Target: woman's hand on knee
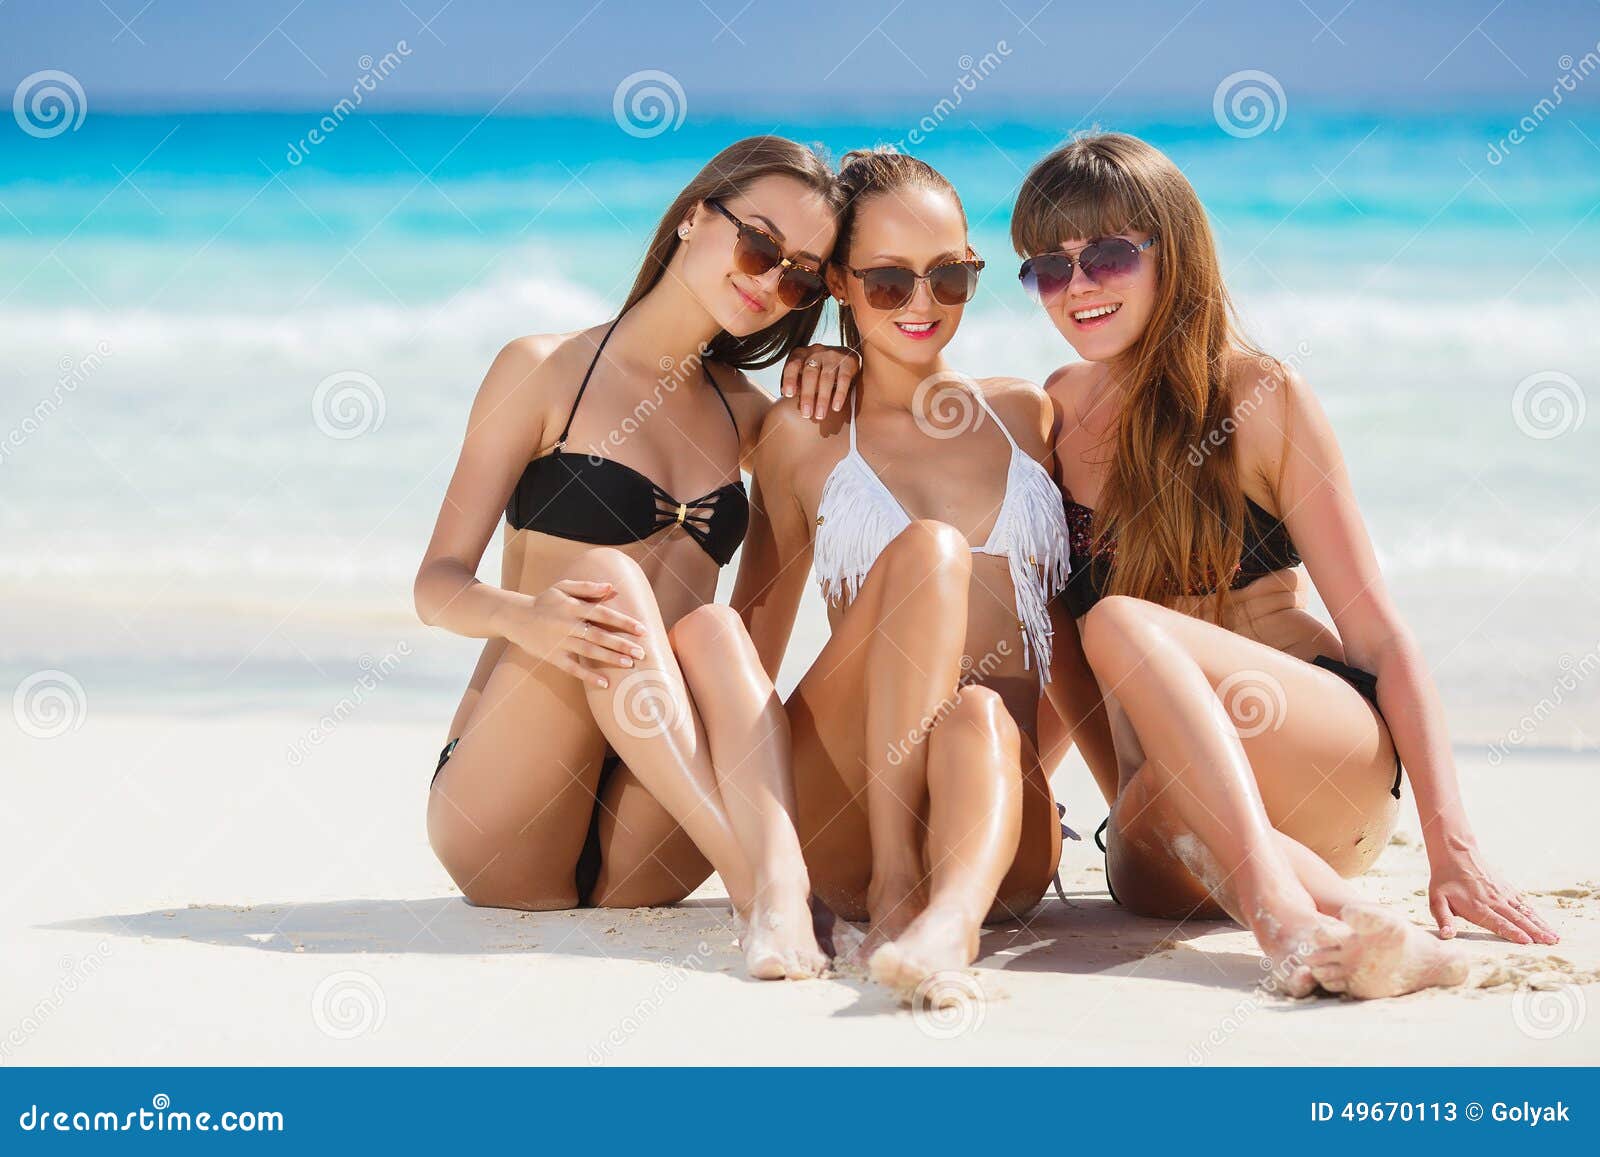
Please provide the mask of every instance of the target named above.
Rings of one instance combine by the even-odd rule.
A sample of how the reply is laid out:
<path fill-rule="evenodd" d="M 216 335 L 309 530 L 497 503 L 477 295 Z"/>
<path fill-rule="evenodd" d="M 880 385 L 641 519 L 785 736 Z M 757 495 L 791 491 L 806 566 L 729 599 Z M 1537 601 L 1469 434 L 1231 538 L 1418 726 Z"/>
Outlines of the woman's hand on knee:
<path fill-rule="evenodd" d="M 638 639 L 647 631 L 643 623 L 604 604 L 617 594 L 611 583 L 581 580 L 562 580 L 502 616 L 501 635 L 536 659 L 548 663 L 588 685 L 603 689 L 609 685 L 605 675 L 593 666 L 629 668 L 646 654 Z"/>

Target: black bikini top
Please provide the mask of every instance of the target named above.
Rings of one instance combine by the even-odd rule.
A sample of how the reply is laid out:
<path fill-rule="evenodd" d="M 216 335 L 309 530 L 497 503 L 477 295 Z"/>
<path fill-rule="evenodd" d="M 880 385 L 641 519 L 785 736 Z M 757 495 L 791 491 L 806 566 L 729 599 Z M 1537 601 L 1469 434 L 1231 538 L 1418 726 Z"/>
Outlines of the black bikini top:
<path fill-rule="evenodd" d="M 731 482 L 699 498 L 681 502 L 634 468 L 597 454 L 563 454 L 575 413 L 605 345 L 617 325 L 615 320 L 600 342 L 577 393 L 565 425 L 552 451 L 530 462 L 515 487 L 505 510 L 510 526 L 595 545 L 620 545 L 642 541 L 672 526 L 680 526 L 721 566 L 727 564 L 742 542 L 748 526 L 749 506 L 742 480 Z M 702 371 L 728 413 L 737 440 L 739 427 L 725 398 L 702 359 Z"/>
<path fill-rule="evenodd" d="M 1093 552 L 1093 509 L 1068 499 L 1064 503 L 1068 523 L 1071 571 L 1061 597 L 1073 617 L 1081 617 L 1103 596 L 1109 584 L 1115 543 L 1098 553 Z M 1246 496 L 1247 515 L 1244 528 L 1244 543 L 1239 567 L 1230 584 L 1230 589 L 1236 589 L 1270 573 L 1300 565 L 1302 560 L 1283 522 Z"/>

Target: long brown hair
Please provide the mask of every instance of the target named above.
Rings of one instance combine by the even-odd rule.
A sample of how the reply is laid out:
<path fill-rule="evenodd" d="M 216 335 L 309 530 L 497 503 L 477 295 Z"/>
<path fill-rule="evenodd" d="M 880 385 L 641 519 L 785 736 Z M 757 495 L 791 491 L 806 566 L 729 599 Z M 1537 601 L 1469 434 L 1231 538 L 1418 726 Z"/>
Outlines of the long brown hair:
<path fill-rule="evenodd" d="M 875 197 L 907 188 L 929 188 L 950 193 L 966 224 L 964 208 L 954 188 L 947 179 L 930 165 L 909 155 L 880 149 L 850 151 L 841 159 L 838 183 L 844 202 L 840 215 L 838 233 L 831 264 L 841 268 L 849 267 L 852 235 L 860 208 Z M 859 353 L 861 345 L 860 329 L 848 304 L 839 303 L 839 324 L 843 345 Z"/>
<path fill-rule="evenodd" d="M 1154 146 L 1123 133 L 1099 133 L 1072 140 L 1040 161 L 1024 181 L 1010 227 L 1014 247 L 1022 257 L 1055 250 L 1066 240 L 1096 238 L 1135 230 L 1154 234 L 1159 241 L 1146 254 L 1157 261 L 1156 303 L 1146 328 L 1125 356 L 1125 393 L 1117 416 L 1109 468 L 1095 514 L 1096 551 L 1116 541 L 1107 591 L 1169 604 L 1183 593 L 1213 592 L 1212 614 L 1220 620 L 1225 591 L 1242 558 L 1245 504 L 1231 438 L 1233 405 L 1229 366 L 1239 352 L 1276 365 L 1244 338 L 1223 280 L 1208 220 L 1196 192 L 1174 163 Z"/>
<path fill-rule="evenodd" d="M 651 240 L 623 308 L 625 312 L 657 285 L 681 242 L 676 230 L 696 205 L 706 200 L 737 196 L 758 179 L 771 175 L 788 176 L 822 195 L 835 210 L 840 204 L 839 192 L 827 162 L 816 152 L 787 138 L 765 134 L 740 140 L 719 151 L 688 183 L 664 213 Z M 710 360 L 745 369 L 762 368 L 783 359 L 793 348 L 810 341 L 821 318 L 826 296 L 806 309 L 791 310 L 781 320 L 753 334 L 741 337 L 722 331 L 709 343 Z"/>

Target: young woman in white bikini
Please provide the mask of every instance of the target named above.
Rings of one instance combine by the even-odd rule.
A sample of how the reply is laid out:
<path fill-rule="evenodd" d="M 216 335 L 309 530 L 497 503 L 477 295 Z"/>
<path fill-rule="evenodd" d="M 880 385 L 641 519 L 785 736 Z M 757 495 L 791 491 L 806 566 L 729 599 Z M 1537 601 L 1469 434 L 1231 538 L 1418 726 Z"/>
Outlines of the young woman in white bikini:
<path fill-rule="evenodd" d="M 1035 725 L 1041 687 L 1050 666 L 1049 602 L 1065 581 L 1068 543 L 1060 496 L 1047 468 L 1053 411 L 1039 387 L 1010 379 L 970 380 L 950 370 L 942 359 L 983 266 L 968 244 L 965 214 L 951 185 L 927 165 L 902 154 L 847 155 L 839 177 L 848 198 L 827 280 L 840 308 L 845 341 L 864 359 L 855 406 L 810 417 L 792 404 L 770 410 L 755 457 L 753 516 L 734 598 L 769 672 L 777 672 L 812 563 L 829 607 L 830 639 L 786 703 L 793 738 L 798 827 L 814 892 L 835 914 L 872 924 L 863 952 L 876 979 L 903 992 L 974 960 L 984 920 L 1020 916 L 1037 904 L 1055 873 L 1061 844 L 1058 818 L 1036 750 Z"/>

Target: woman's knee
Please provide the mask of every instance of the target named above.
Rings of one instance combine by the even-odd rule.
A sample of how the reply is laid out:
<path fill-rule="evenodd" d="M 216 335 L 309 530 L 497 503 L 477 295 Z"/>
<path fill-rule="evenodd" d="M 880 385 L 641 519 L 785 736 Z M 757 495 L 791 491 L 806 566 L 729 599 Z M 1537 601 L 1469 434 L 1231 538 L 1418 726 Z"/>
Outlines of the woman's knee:
<path fill-rule="evenodd" d="M 727 656 L 732 649 L 751 646 L 748 634 L 738 613 L 725 604 L 706 603 L 690 611 L 679 619 L 668 632 L 670 642 L 675 653 L 686 658 L 712 655 Z"/>
<path fill-rule="evenodd" d="M 1132 655 L 1145 653 L 1154 641 L 1157 629 L 1152 612 L 1159 609 L 1156 605 L 1130 596 L 1110 595 L 1099 600 L 1088 612 L 1080 626 L 1080 637 L 1085 658 L 1097 674 L 1105 675 L 1108 668 Z"/>
<path fill-rule="evenodd" d="M 1004 756 L 999 765 L 1009 773 L 1014 772 L 1019 784 L 1021 779 L 1021 737 L 1019 729 L 1000 695 L 989 687 L 969 686 L 960 690 L 953 706 L 938 725 L 938 729 L 953 728 L 955 734 L 964 737 L 975 736 Z"/>
<path fill-rule="evenodd" d="M 939 520 L 914 520 L 886 546 L 875 566 L 897 577 L 908 577 L 919 584 L 931 579 L 946 579 L 958 581 L 964 586 L 971 574 L 971 549 L 965 538 L 953 527 Z"/>
<path fill-rule="evenodd" d="M 635 592 L 651 590 L 648 578 L 636 560 L 622 551 L 612 547 L 595 547 L 578 554 L 565 569 L 565 577 L 587 581 L 611 583 L 621 591 Z"/>

